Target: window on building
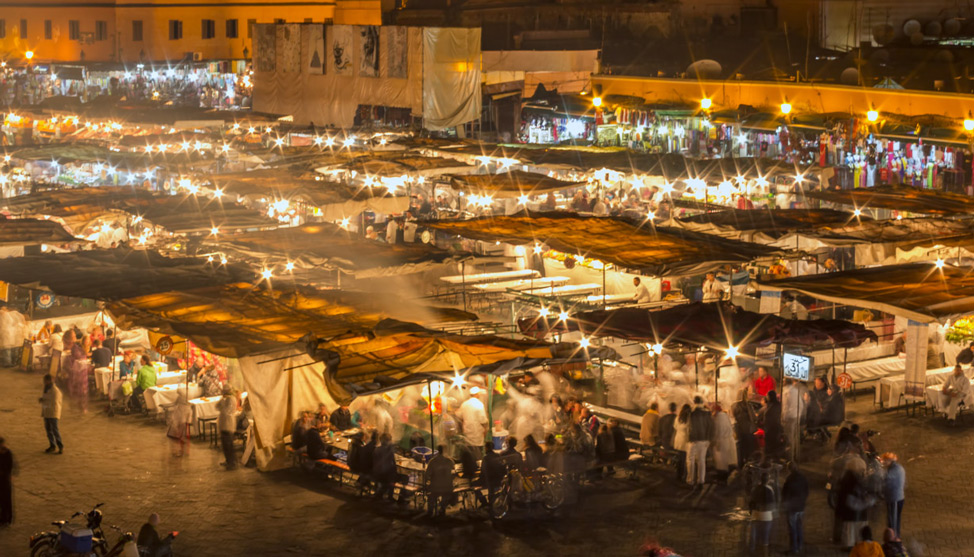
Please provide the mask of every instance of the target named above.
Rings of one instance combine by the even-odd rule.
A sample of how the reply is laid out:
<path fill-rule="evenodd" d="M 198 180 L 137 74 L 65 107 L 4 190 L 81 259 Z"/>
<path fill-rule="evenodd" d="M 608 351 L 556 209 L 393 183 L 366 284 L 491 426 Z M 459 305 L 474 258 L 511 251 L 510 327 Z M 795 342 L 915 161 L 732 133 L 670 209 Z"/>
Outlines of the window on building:
<path fill-rule="evenodd" d="M 6 28 L 5 21 L 4 19 L 0 19 L 0 38 L 5 38 L 6 36 Z"/>
<path fill-rule="evenodd" d="M 143 41 L 143 20 L 132 20 L 132 40 L 138 42 Z"/>
<path fill-rule="evenodd" d="M 44 38 L 47 40 L 51 40 L 53 36 L 52 27 L 52 20 L 45 20 L 44 25 Z"/>
<path fill-rule="evenodd" d="M 26 38 L 28 33 L 27 28 L 27 20 L 25 19 L 21 19 L 20 22 L 20 37 L 25 39 Z"/>
<path fill-rule="evenodd" d="M 247 36 L 248 40 L 253 38 L 254 28 L 256 24 L 257 20 L 255 19 L 248 19 L 247 22 L 248 31 L 247 32 Z"/>
<path fill-rule="evenodd" d="M 226 38 L 238 38 L 238 19 L 227 19 L 226 22 Z"/>
<path fill-rule="evenodd" d="M 211 39 L 215 37 L 215 20 L 209 19 L 203 19 L 201 22 L 201 32 L 202 39 Z"/>
<path fill-rule="evenodd" d="M 169 20 L 169 40 L 178 40 L 182 38 L 183 34 L 183 25 L 181 20 Z"/>
<path fill-rule="evenodd" d="M 96 21 L 95 28 L 95 39 L 100 41 L 108 39 L 108 32 L 107 21 Z"/>
<path fill-rule="evenodd" d="M 69 20 L 69 40 L 80 40 L 80 22 L 77 20 Z"/>

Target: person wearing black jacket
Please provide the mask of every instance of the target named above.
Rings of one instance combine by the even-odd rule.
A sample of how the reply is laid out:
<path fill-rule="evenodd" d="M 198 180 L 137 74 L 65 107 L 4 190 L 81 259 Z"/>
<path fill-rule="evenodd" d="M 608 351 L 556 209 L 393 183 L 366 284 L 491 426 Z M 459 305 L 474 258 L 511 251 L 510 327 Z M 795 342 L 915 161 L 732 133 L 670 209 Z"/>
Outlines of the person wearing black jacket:
<path fill-rule="evenodd" d="M 791 471 L 782 488 L 782 506 L 787 519 L 790 543 L 789 554 L 800 554 L 803 549 L 803 515 L 809 493 L 809 486 L 807 478 L 800 471 L 796 463 L 792 462 L 790 466 Z"/>
<path fill-rule="evenodd" d="M 706 477 L 706 457 L 713 436 L 714 428 L 713 418 L 711 414 L 703 405 L 703 399 L 697 395 L 694 399 L 694 408 L 690 415 L 688 434 L 689 447 L 687 459 L 688 483 L 695 486 L 704 484 Z"/>
<path fill-rule="evenodd" d="M 783 450 L 783 431 L 781 421 L 781 406 L 776 391 L 769 391 L 765 399 L 765 406 L 761 411 L 759 417 L 759 424 L 763 427 L 765 434 L 765 454 L 769 456 L 777 456 Z"/>
<path fill-rule="evenodd" d="M 677 411 L 678 407 L 676 403 L 669 403 L 669 412 L 659 418 L 659 440 L 660 444 L 665 450 L 673 450 L 673 441 L 675 433 L 674 425 L 677 415 Z"/>

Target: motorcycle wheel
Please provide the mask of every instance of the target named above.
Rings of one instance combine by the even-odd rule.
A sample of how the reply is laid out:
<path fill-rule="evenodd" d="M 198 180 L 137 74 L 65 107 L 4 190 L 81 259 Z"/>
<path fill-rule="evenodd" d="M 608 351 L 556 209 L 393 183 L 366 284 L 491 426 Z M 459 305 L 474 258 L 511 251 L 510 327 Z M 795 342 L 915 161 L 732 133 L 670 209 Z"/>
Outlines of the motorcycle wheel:
<path fill-rule="evenodd" d="M 504 518 L 508 512 L 510 507 L 510 503 L 509 498 L 510 492 L 508 489 L 504 489 L 495 495 L 494 499 L 491 505 L 490 512 L 492 518 L 497 520 Z"/>
<path fill-rule="evenodd" d="M 558 508 L 564 504 L 566 496 L 565 492 L 566 488 L 564 480 L 550 478 L 545 482 L 544 489 L 543 504 L 546 509 L 550 511 Z"/>
<path fill-rule="evenodd" d="M 31 550 L 30 557 L 56 557 L 57 553 L 53 539 L 47 539 L 38 542 Z"/>

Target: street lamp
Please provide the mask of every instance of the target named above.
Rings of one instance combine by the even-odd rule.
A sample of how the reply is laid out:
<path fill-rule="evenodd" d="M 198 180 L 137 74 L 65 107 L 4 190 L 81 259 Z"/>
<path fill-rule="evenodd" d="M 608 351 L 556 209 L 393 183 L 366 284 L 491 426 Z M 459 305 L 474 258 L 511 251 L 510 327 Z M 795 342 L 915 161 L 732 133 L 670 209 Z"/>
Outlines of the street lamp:
<path fill-rule="evenodd" d="M 34 56 L 34 52 L 31 50 L 27 50 L 25 53 L 25 57 L 29 62 Z"/>
<path fill-rule="evenodd" d="M 879 115 L 878 111 L 874 110 L 869 110 L 867 113 L 867 120 L 870 122 L 876 122 L 878 119 Z"/>
<path fill-rule="evenodd" d="M 704 98 L 700 100 L 700 105 L 703 110 L 707 110 L 711 109 L 712 105 L 712 99 L 708 98 Z"/>
<path fill-rule="evenodd" d="M 781 114 L 788 115 L 792 112 L 792 106 L 789 102 L 785 102 L 780 105 Z"/>

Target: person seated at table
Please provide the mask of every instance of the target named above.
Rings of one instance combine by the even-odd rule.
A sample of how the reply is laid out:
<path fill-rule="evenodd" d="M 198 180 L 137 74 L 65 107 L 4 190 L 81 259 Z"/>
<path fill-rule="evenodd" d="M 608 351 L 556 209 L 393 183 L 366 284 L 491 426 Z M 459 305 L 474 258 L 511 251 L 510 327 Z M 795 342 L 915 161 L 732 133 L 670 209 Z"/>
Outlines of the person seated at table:
<path fill-rule="evenodd" d="M 136 385 L 133 391 L 133 398 L 140 406 L 142 403 L 142 394 L 150 388 L 156 386 L 157 382 L 157 376 L 155 368 L 147 355 L 142 355 L 141 360 L 142 365 L 138 370 L 136 378 Z"/>
<path fill-rule="evenodd" d="M 197 382 L 199 374 L 205 369 L 205 364 L 204 359 L 202 355 L 198 355 L 194 360 L 193 365 L 187 369 L 187 381 L 191 383 Z"/>
<path fill-rule="evenodd" d="M 38 332 L 34 340 L 39 343 L 45 343 L 49 342 L 51 335 L 53 331 L 53 325 L 51 320 L 47 320 Z"/>
<path fill-rule="evenodd" d="M 943 384 L 942 395 L 943 400 L 942 405 L 945 409 L 947 420 L 949 425 L 954 425 L 959 406 L 965 399 L 970 390 L 970 380 L 965 376 L 961 364 L 956 364 L 952 373 Z"/>
<path fill-rule="evenodd" d="M 208 397 L 219 396 L 222 391 L 222 386 L 217 372 L 213 364 L 205 366 L 203 375 L 197 381 L 200 387 L 202 397 Z"/>
<path fill-rule="evenodd" d="M 328 447 L 321 438 L 321 433 L 317 427 L 312 427 L 305 432 L 307 452 L 309 459 L 317 461 L 323 459 L 330 458 L 330 452 Z"/>
<path fill-rule="evenodd" d="M 523 467 L 523 458 L 521 454 L 517 449 L 518 439 L 510 435 L 505 441 L 505 448 L 501 451 L 500 455 L 504 462 L 505 466 L 517 468 L 519 470 Z"/>
<path fill-rule="evenodd" d="M 49 338 L 49 343 L 52 353 L 55 351 L 58 352 L 63 352 L 63 334 L 61 325 L 57 323 L 53 328 Z"/>
<path fill-rule="evenodd" d="M 331 428 L 328 411 L 326 405 L 322 403 L 318 405 L 318 409 L 314 415 L 314 427 L 320 430 L 327 430 Z"/>
<path fill-rule="evenodd" d="M 523 439 L 524 447 L 524 461 L 523 466 L 525 473 L 529 474 L 545 466 L 545 457 L 544 452 L 533 436 L 529 434 Z"/>
<path fill-rule="evenodd" d="M 956 359 L 957 364 L 969 365 L 974 363 L 974 342 L 971 342 L 968 347 L 964 348 L 957 354 Z"/>
<path fill-rule="evenodd" d="M 380 443 L 375 449 L 373 456 L 373 477 L 378 485 L 374 495 L 376 499 L 386 498 L 390 502 L 394 501 L 395 486 L 398 475 L 395 458 L 396 445 L 393 443 L 391 435 L 387 433 L 383 433 L 379 439 Z"/>
<path fill-rule="evenodd" d="M 294 451 L 298 451 L 304 448 L 307 442 L 307 431 L 312 428 L 310 412 L 304 410 L 298 418 L 293 421 L 291 432 L 291 447 Z"/>
<path fill-rule="evenodd" d="M 341 404 L 338 409 L 337 409 L 331 414 L 330 419 L 331 426 L 338 431 L 342 431 L 347 430 L 353 427 L 353 421 L 351 412 L 347 404 Z"/>
<path fill-rule="evenodd" d="M 430 505 L 429 512 L 431 516 L 444 516 L 447 508 L 452 501 L 454 493 L 453 488 L 453 481 L 454 461 L 445 455 L 445 445 L 437 445 L 437 454 L 428 462 L 425 474 L 425 482 L 429 490 L 429 501 Z"/>
<path fill-rule="evenodd" d="M 134 376 L 136 372 L 136 363 L 134 359 L 133 351 L 126 351 L 119 365 L 119 378 L 125 380 L 129 375 Z"/>
<path fill-rule="evenodd" d="M 95 339 L 92 344 L 93 347 L 91 355 L 91 359 L 92 363 L 95 368 L 110 368 L 113 360 L 113 353 L 102 345 L 102 341 Z"/>
<path fill-rule="evenodd" d="M 776 386 L 774 378 L 769 375 L 768 371 L 764 366 L 760 366 L 757 371 L 757 375 L 751 383 L 751 390 L 752 396 L 761 399 L 765 398 L 770 391 L 774 391 Z"/>

